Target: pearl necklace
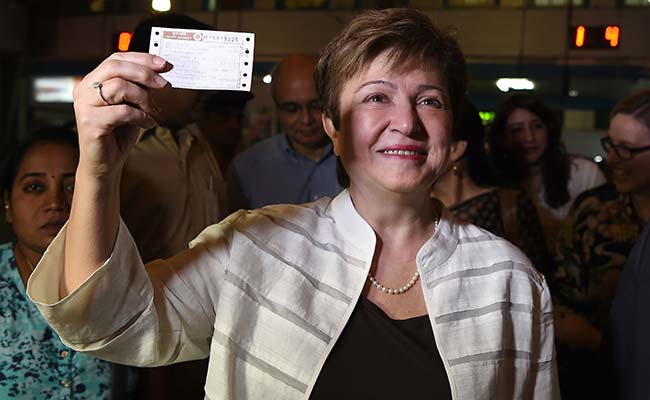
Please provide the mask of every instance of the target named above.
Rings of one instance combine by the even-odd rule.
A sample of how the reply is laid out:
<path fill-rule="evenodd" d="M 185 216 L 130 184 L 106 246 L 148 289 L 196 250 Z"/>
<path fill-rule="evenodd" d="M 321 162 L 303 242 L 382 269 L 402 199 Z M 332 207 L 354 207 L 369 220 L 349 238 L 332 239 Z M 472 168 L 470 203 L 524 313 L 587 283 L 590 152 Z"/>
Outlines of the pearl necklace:
<path fill-rule="evenodd" d="M 414 275 L 408 283 L 402 287 L 398 289 L 389 288 L 381 285 L 369 272 L 368 277 L 371 284 L 380 290 L 387 294 L 395 295 L 398 294 L 402 294 L 411 289 L 415 284 L 419 278 L 419 273 L 416 271 Z"/>
<path fill-rule="evenodd" d="M 420 276 L 419 272 L 416 271 L 413 276 L 407 284 L 398 289 L 385 287 L 374 278 L 371 273 L 368 273 L 368 278 L 372 285 L 383 292 L 387 294 L 396 295 L 402 294 L 406 292 L 412 288 L 418 280 Z M 434 225 L 434 233 L 437 232 L 439 223 L 439 218 L 436 218 Z"/>

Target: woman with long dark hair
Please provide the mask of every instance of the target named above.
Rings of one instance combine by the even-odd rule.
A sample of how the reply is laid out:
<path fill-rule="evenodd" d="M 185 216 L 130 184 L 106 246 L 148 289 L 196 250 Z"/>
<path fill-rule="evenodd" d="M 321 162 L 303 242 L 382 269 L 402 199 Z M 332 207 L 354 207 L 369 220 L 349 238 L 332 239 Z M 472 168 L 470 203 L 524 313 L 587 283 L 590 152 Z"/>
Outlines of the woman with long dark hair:
<path fill-rule="evenodd" d="M 499 107 L 491 127 L 489 145 L 492 158 L 502 181 L 507 186 L 523 189 L 536 204 L 544 230 L 547 242 L 551 246 L 575 198 L 581 193 L 605 182 L 605 176 L 593 162 L 567 154 L 565 147 L 561 140 L 561 123 L 551 110 L 538 97 L 528 94 L 515 94 L 506 99 Z"/>
<path fill-rule="evenodd" d="M 469 100 L 463 99 L 459 112 L 458 122 L 452 131 L 452 139 L 456 145 L 464 148 L 464 152 L 460 159 L 454 162 L 447 171 L 435 183 L 431 195 L 443 202 L 455 216 L 464 221 L 470 222 L 508 240 L 522 250 L 542 273 L 550 272 L 551 259 L 545 244 L 542 227 L 534 205 L 523 191 L 500 187 L 495 175 L 493 166 L 485 149 L 485 130 L 477 109 Z"/>

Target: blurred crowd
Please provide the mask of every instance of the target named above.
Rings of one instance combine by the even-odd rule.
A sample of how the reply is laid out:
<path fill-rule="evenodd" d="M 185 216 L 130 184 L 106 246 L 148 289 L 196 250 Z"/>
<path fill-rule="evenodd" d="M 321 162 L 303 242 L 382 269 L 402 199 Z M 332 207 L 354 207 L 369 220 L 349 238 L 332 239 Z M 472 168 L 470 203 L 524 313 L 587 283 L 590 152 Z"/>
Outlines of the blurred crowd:
<path fill-rule="evenodd" d="M 630 94 L 611 109 L 609 132 L 600 140 L 607 157 L 602 166 L 565 150 L 559 113 L 534 94 L 517 92 L 497 106 L 494 120 L 486 125 L 468 97 L 464 99 L 452 139 L 454 148 L 462 154 L 435 183 L 430 192 L 463 223 L 472 223 L 513 243 L 530 259 L 548 283 L 553 300 L 558 370 L 562 396 L 566 399 L 605 398 L 640 399 L 650 395 L 650 381 L 645 364 L 650 360 L 650 325 L 647 320 L 650 288 L 650 249 L 647 245 L 650 214 L 650 90 Z M 282 132 L 244 149 L 242 134 L 246 106 L 253 92 L 183 90 L 168 86 L 154 93 L 162 111 L 156 115 L 157 127 L 141 131 L 124 167 L 120 185 L 121 217 L 132 234 L 144 262 L 169 257 L 184 249 L 203 229 L 240 209 L 252 209 L 274 204 L 299 204 L 337 195 L 342 189 L 335 150 L 323 127 L 314 78 L 317 56 L 293 53 L 280 61 L 273 72 L 272 95 Z M 1 180 L 5 217 L 12 233 L 0 250 L 0 398 L 66 398 L 201 399 L 208 366 L 207 359 L 158 368 L 130 368 L 77 353 L 60 341 L 25 295 L 28 279 L 52 240 L 68 219 L 73 197 L 79 150 L 74 124 L 69 127 L 52 127 L 33 133 L 4 160 Z M 213 28 L 183 15 L 168 14 L 143 20 L 134 31 L 132 51 L 147 51 L 151 26 L 194 29 Z"/>

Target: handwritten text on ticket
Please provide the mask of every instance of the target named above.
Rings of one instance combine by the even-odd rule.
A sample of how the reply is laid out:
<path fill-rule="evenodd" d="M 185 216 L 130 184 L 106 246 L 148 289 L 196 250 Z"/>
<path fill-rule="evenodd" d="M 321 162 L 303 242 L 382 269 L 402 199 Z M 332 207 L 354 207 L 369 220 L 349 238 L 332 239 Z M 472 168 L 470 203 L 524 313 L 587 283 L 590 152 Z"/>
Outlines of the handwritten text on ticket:
<path fill-rule="evenodd" d="M 250 91 L 252 74 L 254 46 L 254 33 L 249 33 L 152 27 L 149 53 L 160 56 L 174 65 L 172 70 L 161 75 L 176 88 L 215 90 L 233 90 Z"/>

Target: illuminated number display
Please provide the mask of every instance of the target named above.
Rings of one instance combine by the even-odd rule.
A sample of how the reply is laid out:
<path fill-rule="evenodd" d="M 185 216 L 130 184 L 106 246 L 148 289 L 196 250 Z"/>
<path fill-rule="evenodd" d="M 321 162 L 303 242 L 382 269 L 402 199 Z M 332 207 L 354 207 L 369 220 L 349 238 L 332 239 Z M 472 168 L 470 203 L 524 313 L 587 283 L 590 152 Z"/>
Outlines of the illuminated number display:
<path fill-rule="evenodd" d="M 120 51 L 124 52 L 129 50 L 130 42 L 133 34 L 129 32 L 120 32 L 117 36 L 117 49 Z"/>
<path fill-rule="evenodd" d="M 621 31 L 620 27 L 616 25 L 611 25 L 589 26 L 580 25 L 571 28 L 569 42 L 572 49 L 615 49 L 619 47 Z"/>

